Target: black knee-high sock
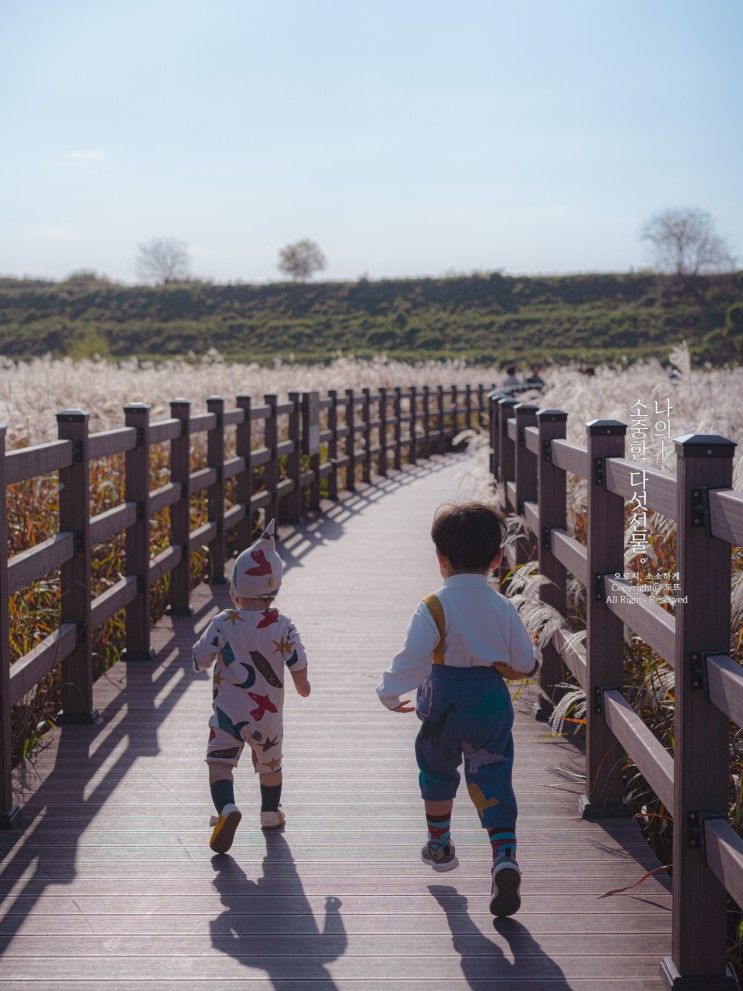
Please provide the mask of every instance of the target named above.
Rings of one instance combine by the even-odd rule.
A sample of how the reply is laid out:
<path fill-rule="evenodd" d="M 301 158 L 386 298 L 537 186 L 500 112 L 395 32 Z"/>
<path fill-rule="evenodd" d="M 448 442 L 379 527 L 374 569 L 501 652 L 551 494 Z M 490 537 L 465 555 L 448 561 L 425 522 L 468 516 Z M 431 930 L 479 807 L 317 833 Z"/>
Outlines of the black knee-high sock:
<path fill-rule="evenodd" d="M 225 805 L 230 803 L 234 804 L 234 785 L 233 781 L 225 779 L 221 779 L 210 783 L 211 794 L 217 813 L 220 814 Z"/>
<path fill-rule="evenodd" d="M 269 786 L 260 784 L 261 798 L 261 812 L 277 811 L 279 806 L 281 795 L 282 785 Z"/>

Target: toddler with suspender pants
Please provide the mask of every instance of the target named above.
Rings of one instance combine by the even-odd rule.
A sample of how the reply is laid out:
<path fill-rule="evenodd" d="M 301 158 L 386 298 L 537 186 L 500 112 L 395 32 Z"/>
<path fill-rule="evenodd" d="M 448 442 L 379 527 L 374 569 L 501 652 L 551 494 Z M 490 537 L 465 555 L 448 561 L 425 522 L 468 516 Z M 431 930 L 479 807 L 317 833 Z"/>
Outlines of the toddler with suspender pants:
<path fill-rule="evenodd" d="M 510 693 L 503 678 L 521 679 L 536 674 L 540 656 L 513 604 L 489 585 L 488 574 L 500 563 L 506 527 L 502 515 L 493 507 L 476 502 L 442 506 L 433 518 L 432 535 L 444 584 L 437 593 L 427 596 L 413 615 L 402 651 L 396 655 L 377 689 L 381 702 L 390 710 L 403 713 L 415 711 L 422 722 L 415 745 L 420 787 L 426 810 L 428 840 L 422 850 L 422 860 L 437 871 L 448 871 L 459 865 L 450 835 L 451 812 L 460 777 L 458 769 L 463 760 L 468 793 L 490 838 L 493 853 L 491 911 L 496 916 L 513 915 L 520 906 L 520 871 L 515 857 L 517 805 L 512 786 L 514 748 L 512 730 L 514 716 Z M 400 695 L 417 688 L 416 706 Z"/>

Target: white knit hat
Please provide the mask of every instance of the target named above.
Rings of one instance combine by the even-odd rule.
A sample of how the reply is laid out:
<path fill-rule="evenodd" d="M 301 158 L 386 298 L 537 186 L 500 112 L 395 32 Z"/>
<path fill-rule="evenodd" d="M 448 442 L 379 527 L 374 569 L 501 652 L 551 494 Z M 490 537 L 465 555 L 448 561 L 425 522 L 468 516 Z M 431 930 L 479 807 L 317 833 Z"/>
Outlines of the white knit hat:
<path fill-rule="evenodd" d="M 233 568 L 231 582 L 235 594 L 242 597 L 255 598 L 270 596 L 277 593 L 283 577 L 283 563 L 275 549 L 274 532 L 274 520 L 272 519 L 259 539 L 239 554 Z"/>

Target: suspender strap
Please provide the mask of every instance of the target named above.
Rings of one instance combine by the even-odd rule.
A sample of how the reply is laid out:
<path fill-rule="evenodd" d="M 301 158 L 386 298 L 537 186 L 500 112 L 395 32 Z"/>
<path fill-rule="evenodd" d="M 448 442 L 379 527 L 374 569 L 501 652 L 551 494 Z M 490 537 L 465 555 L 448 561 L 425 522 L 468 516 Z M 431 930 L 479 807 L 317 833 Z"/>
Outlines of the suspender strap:
<path fill-rule="evenodd" d="M 442 604 L 436 595 L 432 593 L 424 598 L 423 602 L 427 607 L 436 624 L 439 634 L 439 640 L 434 649 L 432 655 L 433 664 L 444 665 L 445 623 L 445 619 Z"/>

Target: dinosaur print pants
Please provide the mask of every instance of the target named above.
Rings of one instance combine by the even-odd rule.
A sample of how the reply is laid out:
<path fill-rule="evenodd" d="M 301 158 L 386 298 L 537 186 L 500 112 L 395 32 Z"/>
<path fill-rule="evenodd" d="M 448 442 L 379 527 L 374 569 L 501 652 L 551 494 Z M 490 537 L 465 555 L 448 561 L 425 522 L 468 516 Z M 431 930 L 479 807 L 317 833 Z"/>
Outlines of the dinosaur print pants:
<path fill-rule="evenodd" d="M 416 710 L 422 722 L 415 744 L 421 794 L 425 801 L 447 800 L 455 797 L 460 780 L 459 766 L 464 758 L 464 772 L 468 791 L 484 828 L 515 829 L 517 806 L 512 784 L 514 749 L 512 731 L 514 715 L 510 694 L 502 676 L 494 668 L 432 665 L 431 673 L 418 690 Z"/>

